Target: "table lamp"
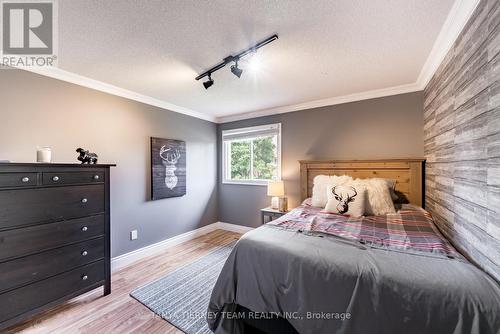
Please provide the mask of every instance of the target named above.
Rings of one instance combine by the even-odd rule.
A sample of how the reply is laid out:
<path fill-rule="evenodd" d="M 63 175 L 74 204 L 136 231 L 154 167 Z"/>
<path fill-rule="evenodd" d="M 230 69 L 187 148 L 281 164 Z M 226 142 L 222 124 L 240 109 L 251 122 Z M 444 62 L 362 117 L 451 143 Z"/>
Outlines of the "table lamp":
<path fill-rule="evenodd" d="M 287 209 L 286 201 L 286 197 L 284 197 L 284 185 L 283 181 L 279 180 L 273 180 L 268 182 L 267 194 L 268 196 L 272 196 L 271 204 L 271 208 L 277 210 L 282 211 L 286 211 Z"/>

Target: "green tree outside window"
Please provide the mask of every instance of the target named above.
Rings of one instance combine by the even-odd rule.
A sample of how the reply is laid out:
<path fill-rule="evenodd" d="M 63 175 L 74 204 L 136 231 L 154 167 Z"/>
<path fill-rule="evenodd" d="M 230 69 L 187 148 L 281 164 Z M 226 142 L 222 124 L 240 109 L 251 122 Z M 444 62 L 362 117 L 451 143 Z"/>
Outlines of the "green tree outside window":
<path fill-rule="evenodd" d="M 269 136 L 267 137 L 262 137 L 246 140 L 232 141 L 230 144 L 230 174 L 232 180 L 269 180 L 276 176 L 277 168 L 277 136 Z"/>
<path fill-rule="evenodd" d="M 265 137 L 253 140 L 253 178 L 255 179 L 268 180 L 272 179 L 275 174 L 277 164 L 276 149 L 276 145 L 274 142 L 274 137 Z"/>
<path fill-rule="evenodd" d="M 251 158 L 251 141 L 236 141 L 231 143 L 231 179 L 236 180 L 241 180 L 250 179 L 251 166 L 250 162 Z"/>

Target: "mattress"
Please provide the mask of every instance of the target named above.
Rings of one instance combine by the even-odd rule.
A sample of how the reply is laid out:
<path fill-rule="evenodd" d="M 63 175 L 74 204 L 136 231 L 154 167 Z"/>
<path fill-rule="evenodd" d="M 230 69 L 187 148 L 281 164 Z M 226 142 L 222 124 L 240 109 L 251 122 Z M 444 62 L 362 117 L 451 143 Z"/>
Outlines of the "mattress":
<path fill-rule="evenodd" d="M 271 314 L 284 318 L 300 333 L 500 333 L 500 287 L 496 281 L 466 260 L 443 238 L 435 227 L 431 216 L 421 208 L 405 207 L 395 216 L 355 218 L 330 214 L 304 204 L 281 218 L 247 233 L 239 240 L 226 262 L 213 290 L 208 310 L 208 326 L 216 333 L 243 333 L 241 315 L 236 312 L 238 304 L 253 311 L 256 318 Z"/>

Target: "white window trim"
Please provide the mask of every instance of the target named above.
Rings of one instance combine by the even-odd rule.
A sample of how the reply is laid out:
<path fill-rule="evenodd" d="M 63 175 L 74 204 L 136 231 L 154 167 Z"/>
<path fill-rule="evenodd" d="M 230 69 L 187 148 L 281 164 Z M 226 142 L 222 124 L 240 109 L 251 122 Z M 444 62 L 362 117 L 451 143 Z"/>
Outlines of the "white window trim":
<path fill-rule="evenodd" d="M 281 180 L 282 170 L 282 151 L 281 138 L 282 134 L 281 127 L 281 123 L 276 123 L 258 126 L 242 128 L 227 130 L 223 130 L 222 133 L 221 143 L 222 147 L 222 164 L 222 184 L 246 185 L 263 186 L 267 186 L 269 180 L 232 180 L 227 178 L 227 174 L 229 170 L 229 159 L 227 159 L 229 152 L 227 152 L 230 146 L 225 144 L 224 135 L 233 135 L 241 133 L 246 133 L 257 132 L 277 128 L 278 132 L 277 141 L 277 169 L 278 179 Z M 253 151 L 251 148 L 251 163 L 253 166 Z"/>

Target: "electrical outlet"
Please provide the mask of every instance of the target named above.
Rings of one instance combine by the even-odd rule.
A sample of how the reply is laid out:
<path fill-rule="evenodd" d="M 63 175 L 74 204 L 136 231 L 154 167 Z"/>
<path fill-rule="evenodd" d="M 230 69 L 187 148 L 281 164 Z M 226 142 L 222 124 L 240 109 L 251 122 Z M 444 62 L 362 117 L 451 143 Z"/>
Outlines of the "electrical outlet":
<path fill-rule="evenodd" d="M 138 239 L 138 231 L 136 230 L 132 230 L 130 233 L 130 240 L 134 240 Z"/>

